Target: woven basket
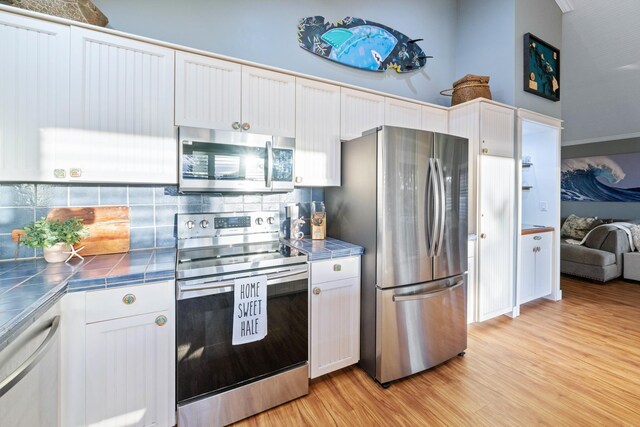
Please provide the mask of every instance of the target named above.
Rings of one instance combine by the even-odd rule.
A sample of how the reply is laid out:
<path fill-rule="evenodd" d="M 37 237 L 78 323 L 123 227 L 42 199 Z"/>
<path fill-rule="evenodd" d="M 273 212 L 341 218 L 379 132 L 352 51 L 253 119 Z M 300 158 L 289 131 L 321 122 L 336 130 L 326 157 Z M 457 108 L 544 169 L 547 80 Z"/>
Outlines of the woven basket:
<path fill-rule="evenodd" d="M 453 88 L 441 91 L 440 94 L 444 96 L 452 96 L 451 106 L 456 105 L 469 101 L 473 99 L 482 97 L 491 100 L 492 98 L 489 83 L 490 77 L 467 74 L 467 75 L 453 83 Z"/>

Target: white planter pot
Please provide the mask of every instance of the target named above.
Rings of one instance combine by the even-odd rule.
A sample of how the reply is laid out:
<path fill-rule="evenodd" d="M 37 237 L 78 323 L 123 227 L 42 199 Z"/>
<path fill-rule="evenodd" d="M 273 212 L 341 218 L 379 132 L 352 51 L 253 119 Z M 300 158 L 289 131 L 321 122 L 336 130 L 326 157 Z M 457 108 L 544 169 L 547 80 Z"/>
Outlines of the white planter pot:
<path fill-rule="evenodd" d="M 64 243 L 58 243 L 48 248 L 43 248 L 45 260 L 50 263 L 64 262 L 69 256 L 68 252 L 70 251 L 70 246 Z"/>

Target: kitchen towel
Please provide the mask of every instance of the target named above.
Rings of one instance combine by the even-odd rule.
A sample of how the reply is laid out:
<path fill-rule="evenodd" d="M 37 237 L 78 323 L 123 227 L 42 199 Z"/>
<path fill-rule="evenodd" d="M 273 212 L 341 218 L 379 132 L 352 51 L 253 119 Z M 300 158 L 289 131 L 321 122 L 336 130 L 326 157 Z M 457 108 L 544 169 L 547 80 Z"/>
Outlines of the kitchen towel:
<path fill-rule="evenodd" d="M 236 279 L 234 282 L 234 307 L 233 332 L 232 345 L 239 345 L 261 340 L 267 335 L 267 277 L 264 275 Z"/>

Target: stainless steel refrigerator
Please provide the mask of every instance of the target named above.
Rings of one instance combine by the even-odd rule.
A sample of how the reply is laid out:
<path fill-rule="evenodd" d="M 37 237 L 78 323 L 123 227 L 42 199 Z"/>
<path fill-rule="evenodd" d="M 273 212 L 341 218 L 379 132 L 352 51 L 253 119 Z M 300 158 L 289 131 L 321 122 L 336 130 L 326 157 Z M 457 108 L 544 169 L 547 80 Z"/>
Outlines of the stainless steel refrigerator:
<path fill-rule="evenodd" d="M 325 189 L 325 204 L 330 212 L 328 235 L 363 246 L 361 304 L 361 349 L 360 366 L 385 387 L 389 382 L 435 366 L 463 352 L 467 345 L 467 330 L 466 313 L 468 145 L 467 139 L 432 132 L 385 126 L 364 133 L 362 137 L 342 142 L 342 186 Z"/>

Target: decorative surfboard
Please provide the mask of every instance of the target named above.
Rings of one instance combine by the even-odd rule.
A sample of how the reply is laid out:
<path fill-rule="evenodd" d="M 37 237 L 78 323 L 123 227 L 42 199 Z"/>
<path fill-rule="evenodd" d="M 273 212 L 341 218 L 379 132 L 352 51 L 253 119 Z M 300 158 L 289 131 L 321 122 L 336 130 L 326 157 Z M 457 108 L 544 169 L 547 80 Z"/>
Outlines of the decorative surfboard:
<path fill-rule="evenodd" d="M 357 18 L 347 17 L 334 24 L 326 23 L 323 16 L 301 18 L 298 28 L 298 32 L 300 47 L 306 50 L 329 60 L 353 67 L 371 71 L 383 72 L 390 68 L 400 73 L 414 71 L 424 67 L 428 58 L 417 43 L 423 39 L 412 39 L 400 32 L 381 24 Z"/>

